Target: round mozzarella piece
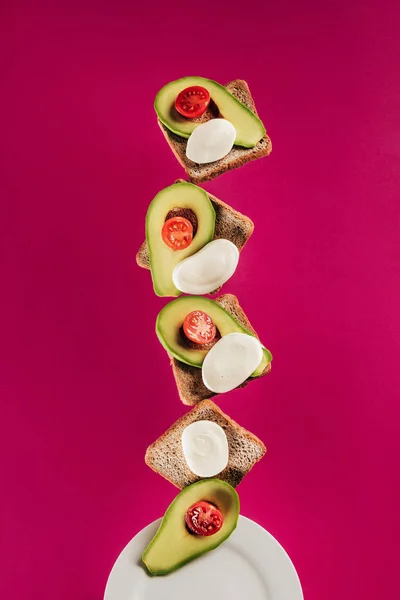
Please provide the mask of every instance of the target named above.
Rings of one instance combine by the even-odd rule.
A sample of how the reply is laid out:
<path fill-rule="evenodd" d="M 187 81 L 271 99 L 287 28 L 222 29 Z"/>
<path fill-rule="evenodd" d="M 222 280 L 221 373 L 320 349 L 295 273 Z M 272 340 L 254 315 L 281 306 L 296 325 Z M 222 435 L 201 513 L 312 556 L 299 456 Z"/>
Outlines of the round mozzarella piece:
<path fill-rule="evenodd" d="M 204 164 L 216 161 L 227 155 L 233 147 L 236 136 L 236 129 L 230 122 L 224 119 L 216 118 L 201 124 L 194 129 L 187 142 L 186 155 L 192 161 L 199 164 Z"/>
<path fill-rule="evenodd" d="M 183 260 L 174 268 L 172 276 L 174 286 L 184 293 L 195 295 L 207 294 L 214 291 L 228 280 L 235 273 L 239 259 L 239 251 L 236 245 L 230 241 L 225 239 L 217 239 L 207 244 L 195 254 Z"/>
<path fill-rule="evenodd" d="M 205 357 L 202 367 L 202 376 L 205 386 L 211 391 L 217 393 L 223 393 L 231 390 L 237 387 L 241 384 L 255 371 L 262 361 L 263 353 L 262 347 L 258 339 L 250 335 L 239 333 L 231 333 L 223 336 L 210 350 Z"/>
<path fill-rule="evenodd" d="M 194 474 L 200 477 L 212 477 L 224 470 L 228 463 L 229 451 L 227 438 L 223 429 L 217 424 L 211 421 L 201 420 L 192 423 L 185 428 L 182 435 L 182 447 L 185 458 L 189 468 Z"/>

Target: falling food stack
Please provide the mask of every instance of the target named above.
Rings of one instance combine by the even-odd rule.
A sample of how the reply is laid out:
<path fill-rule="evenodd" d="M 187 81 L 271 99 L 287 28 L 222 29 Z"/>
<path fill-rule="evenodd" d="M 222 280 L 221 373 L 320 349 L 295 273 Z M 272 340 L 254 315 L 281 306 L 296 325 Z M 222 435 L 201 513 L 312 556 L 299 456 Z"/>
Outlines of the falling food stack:
<path fill-rule="evenodd" d="M 203 295 L 215 295 L 239 267 L 240 254 L 255 229 L 252 220 L 197 185 L 271 152 L 271 142 L 257 113 L 247 82 L 235 80 L 224 87 L 215 81 L 199 77 L 185 77 L 164 86 L 156 96 L 155 105 L 159 125 L 172 151 L 185 170 L 189 181 L 181 179 L 160 191 L 150 203 L 146 217 L 146 238 L 136 255 L 138 266 L 150 270 L 154 291 L 157 296 L 174 298 L 160 310 L 155 324 L 157 337 L 169 356 L 181 402 L 192 407 L 147 448 L 145 459 L 148 466 L 181 490 L 166 511 L 157 533 L 143 552 L 142 560 L 151 575 L 166 575 L 223 543 L 235 529 L 239 518 L 239 500 L 236 487 L 266 452 L 263 442 L 228 416 L 210 399 L 257 381 L 271 370 L 272 355 L 260 340 L 235 295 L 223 294 L 211 299 Z"/>

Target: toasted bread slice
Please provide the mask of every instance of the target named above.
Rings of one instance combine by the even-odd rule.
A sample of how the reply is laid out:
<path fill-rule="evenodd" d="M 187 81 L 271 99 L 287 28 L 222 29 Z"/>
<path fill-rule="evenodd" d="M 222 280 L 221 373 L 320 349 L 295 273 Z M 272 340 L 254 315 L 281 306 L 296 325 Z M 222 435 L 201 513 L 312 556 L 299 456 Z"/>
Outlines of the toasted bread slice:
<path fill-rule="evenodd" d="M 203 400 L 211 398 L 217 395 L 205 386 L 202 379 L 202 369 L 179 361 L 175 358 L 171 358 L 171 363 L 173 372 L 181 401 L 186 405 L 192 406 Z M 256 333 L 242 309 L 238 301 L 237 297 L 231 294 L 225 294 L 218 297 L 214 300 L 240 323 L 244 327 L 258 338 Z M 264 370 L 260 377 L 265 375 L 271 371 L 271 363 L 269 363 Z M 244 387 L 254 378 L 248 378 L 240 387 Z"/>
<path fill-rule="evenodd" d="M 254 225 L 251 219 L 232 208 L 208 192 L 207 192 L 216 213 L 216 217 L 214 239 L 224 238 L 234 243 L 238 248 L 240 252 L 254 231 Z M 150 265 L 148 247 L 145 240 L 136 255 L 136 261 L 139 266 L 143 268 L 150 269 Z M 179 179 L 174 183 L 181 183 L 185 180 Z"/>
<path fill-rule="evenodd" d="M 241 482 L 244 477 L 264 455 L 266 451 L 264 444 L 253 434 L 246 430 L 225 414 L 211 400 L 205 400 L 179 419 L 162 435 L 152 444 L 148 447 L 145 457 L 146 464 L 177 487 L 181 489 L 201 479 L 190 470 L 186 462 L 183 452 L 181 439 L 183 431 L 188 425 L 196 421 L 205 420 L 212 421 L 223 428 L 227 437 L 229 452 L 228 465 L 217 477 L 235 487 Z"/>
<path fill-rule="evenodd" d="M 211 163 L 199 165 L 189 160 L 186 156 L 187 139 L 181 137 L 175 134 L 159 121 L 157 121 L 172 151 L 187 173 L 189 180 L 193 183 L 199 183 L 216 178 L 224 172 L 240 167 L 250 161 L 269 155 L 272 150 L 272 142 L 267 134 L 258 142 L 254 148 L 247 149 L 238 146 L 234 146 L 227 156 L 221 159 Z M 246 82 L 242 80 L 234 80 L 225 86 L 228 91 L 253 112 L 257 114 L 256 107 L 249 88 Z"/>

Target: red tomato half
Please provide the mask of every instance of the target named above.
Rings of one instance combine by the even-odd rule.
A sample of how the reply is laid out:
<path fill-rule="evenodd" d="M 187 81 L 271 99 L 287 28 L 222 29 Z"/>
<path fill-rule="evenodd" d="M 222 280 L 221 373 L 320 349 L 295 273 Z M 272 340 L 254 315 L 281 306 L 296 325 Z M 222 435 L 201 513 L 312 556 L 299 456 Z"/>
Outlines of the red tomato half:
<path fill-rule="evenodd" d="M 187 315 L 183 323 L 183 330 L 188 339 L 198 344 L 208 344 L 216 337 L 216 327 L 210 316 L 201 311 L 196 310 Z"/>
<path fill-rule="evenodd" d="M 183 217 L 173 217 L 164 222 L 162 230 L 162 238 L 165 244 L 174 250 L 181 250 L 187 248 L 193 240 L 193 227 L 190 221 Z"/>
<path fill-rule="evenodd" d="M 213 535 L 219 531 L 223 524 L 223 516 L 216 506 L 206 501 L 199 501 L 191 506 L 188 510 L 185 517 L 185 521 L 190 531 L 198 535 L 207 536 Z"/>
<path fill-rule="evenodd" d="M 203 114 L 206 110 L 210 102 L 210 95 L 207 89 L 200 86 L 193 86 L 183 89 L 176 98 L 175 105 L 176 110 L 183 116 L 187 118 L 194 118 Z"/>

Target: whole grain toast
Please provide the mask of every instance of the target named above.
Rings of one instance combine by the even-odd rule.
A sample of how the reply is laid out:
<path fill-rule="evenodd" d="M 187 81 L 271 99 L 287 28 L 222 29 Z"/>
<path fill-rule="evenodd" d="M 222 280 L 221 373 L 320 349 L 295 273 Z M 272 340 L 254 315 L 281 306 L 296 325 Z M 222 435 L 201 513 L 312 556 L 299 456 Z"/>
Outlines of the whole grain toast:
<path fill-rule="evenodd" d="M 180 489 L 185 487 L 201 479 L 190 470 L 186 462 L 181 441 L 183 430 L 190 424 L 196 421 L 203 420 L 213 421 L 222 427 L 227 437 L 229 452 L 228 465 L 217 477 L 235 487 L 241 482 L 244 477 L 264 455 L 266 451 L 264 444 L 253 434 L 246 430 L 225 414 L 211 400 L 205 400 L 179 419 L 146 450 L 145 461 L 148 466 Z"/>
<path fill-rule="evenodd" d="M 179 361 L 175 358 L 171 358 L 171 364 L 176 383 L 181 401 L 186 405 L 192 406 L 203 400 L 211 398 L 217 395 L 205 386 L 202 379 L 202 369 Z M 214 300 L 241 324 L 241 325 L 258 338 L 256 333 L 242 309 L 238 301 L 237 297 L 232 294 L 225 294 L 218 297 Z M 271 368 L 271 363 L 269 363 L 260 376 L 261 377 L 270 372 Z M 250 378 L 238 387 L 244 387 L 254 378 Z"/>
<path fill-rule="evenodd" d="M 234 243 L 238 248 L 240 252 L 254 231 L 254 225 L 251 219 L 232 208 L 208 192 L 207 193 L 210 199 L 216 214 L 214 239 L 224 238 Z M 146 239 L 139 249 L 136 256 L 136 261 L 139 266 L 143 268 L 150 269 L 150 265 L 148 247 Z M 185 183 L 183 179 L 179 179 L 174 183 Z"/>
<path fill-rule="evenodd" d="M 267 134 L 257 143 L 255 147 L 249 149 L 236 146 L 223 158 L 214 162 L 200 165 L 193 162 L 186 157 L 186 153 L 187 139 L 181 137 L 175 134 L 159 121 L 157 121 L 172 151 L 181 165 L 185 170 L 191 183 L 199 183 L 213 179 L 227 171 L 240 167 L 250 161 L 269 155 L 272 150 L 272 142 Z M 228 91 L 254 113 L 257 114 L 256 107 L 247 83 L 243 80 L 238 79 L 230 82 L 225 86 Z"/>

